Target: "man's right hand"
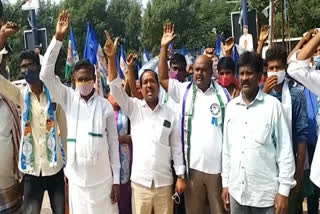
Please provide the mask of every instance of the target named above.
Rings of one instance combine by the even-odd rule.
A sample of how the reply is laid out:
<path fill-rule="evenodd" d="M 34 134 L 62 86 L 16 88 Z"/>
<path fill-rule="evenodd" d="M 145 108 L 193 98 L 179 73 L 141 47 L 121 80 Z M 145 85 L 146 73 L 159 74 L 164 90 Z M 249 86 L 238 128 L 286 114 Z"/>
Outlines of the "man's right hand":
<path fill-rule="evenodd" d="M 119 37 L 116 38 L 114 42 L 113 42 L 109 33 L 105 30 L 106 40 L 104 47 L 104 51 L 106 55 L 110 58 L 111 57 L 115 57 L 117 51 L 117 47 L 119 39 Z"/>
<path fill-rule="evenodd" d="M 170 23 L 169 23 L 164 26 L 163 35 L 161 42 L 161 46 L 163 46 L 168 47 L 171 42 L 175 37 L 176 35 L 174 33 L 174 24 Z"/>
<path fill-rule="evenodd" d="M 265 82 L 263 90 L 265 93 L 269 94 L 273 88 L 277 85 L 277 76 L 275 75 L 268 77 Z"/>
<path fill-rule="evenodd" d="M 137 54 L 131 53 L 127 56 L 126 61 L 126 63 L 128 67 L 128 69 L 130 68 L 134 68 L 136 57 L 137 59 Z"/>
<path fill-rule="evenodd" d="M 65 10 L 60 13 L 57 23 L 56 28 L 55 38 L 60 41 L 62 41 L 69 32 L 70 20 L 70 12 L 67 10 Z"/>
<path fill-rule="evenodd" d="M 228 188 L 223 188 L 222 193 L 222 198 L 224 205 L 224 207 L 225 211 L 229 213 L 230 211 L 230 198 Z"/>
<path fill-rule="evenodd" d="M 211 59 L 212 61 L 212 59 L 215 55 L 214 51 L 216 50 L 213 48 L 206 48 L 203 54 L 204 55 L 205 55 Z"/>
<path fill-rule="evenodd" d="M 271 28 L 267 25 L 265 25 L 261 28 L 259 38 L 259 41 L 265 41 L 268 37 L 270 29 Z"/>
<path fill-rule="evenodd" d="M 0 33 L 6 38 L 7 38 L 15 34 L 19 29 L 16 23 L 12 22 L 7 22 L 6 24 L 1 27 Z"/>

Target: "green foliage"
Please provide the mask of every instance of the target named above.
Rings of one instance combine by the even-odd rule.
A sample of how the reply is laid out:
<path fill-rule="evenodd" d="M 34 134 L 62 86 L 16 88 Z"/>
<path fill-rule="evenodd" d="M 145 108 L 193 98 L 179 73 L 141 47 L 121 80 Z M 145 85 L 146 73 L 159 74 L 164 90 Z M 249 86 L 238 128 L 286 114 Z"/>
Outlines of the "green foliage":
<path fill-rule="evenodd" d="M 39 28 L 46 27 L 49 43 L 55 32 L 55 24 L 59 13 L 64 9 L 68 9 L 72 15 L 72 23 L 76 39 L 78 51 L 81 59 L 83 53 L 87 28 L 87 22 L 91 22 L 97 34 L 100 43 L 103 47 L 105 40 L 104 29 L 108 30 L 113 37 L 120 36 L 122 44 L 127 52 L 140 52 L 144 47 L 155 54 L 159 54 L 159 46 L 163 31 L 163 27 L 165 23 L 170 22 L 174 23 L 176 27 L 176 38 L 174 42 L 175 48 L 199 48 L 205 46 L 215 46 L 215 41 L 218 33 L 225 38 L 231 35 L 231 22 L 230 13 L 240 9 L 241 1 L 235 4 L 228 4 L 226 0 L 150 0 L 145 9 L 142 8 L 141 0 L 61 0 L 59 4 L 55 4 L 53 0 L 41 0 L 41 7 L 38 12 L 37 17 Z M 320 19 L 320 0 L 291 0 L 289 9 L 291 33 L 292 38 L 300 36 L 311 28 L 319 27 Z M 9 64 L 12 79 L 18 78 L 19 74 L 19 66 L 18 60 L 20 51 L 24 49 L 23 31 L 30 28 L 27 21 L 29 13 L 18 8 L 21 4 L 22 0 L 17 0 L 16 4 L 9 4 L 8 1 L 4 1 L 4 19 L 13 21 L 19 24 L 20 30 L 16 35 L 8 39 L 14 50 L 9 59 Z M 61 77 L 63 77 L 67 51 L 67 38 L 60 53 L 56 67 L 56 73 Z M 249 7 L 255 9 L 260 12 L 269 5 L 269 0 L 248 0 Z M 277 7 L 277 14 L 276 37 L 281 38 L 281 16 L 279 7 Z"/>

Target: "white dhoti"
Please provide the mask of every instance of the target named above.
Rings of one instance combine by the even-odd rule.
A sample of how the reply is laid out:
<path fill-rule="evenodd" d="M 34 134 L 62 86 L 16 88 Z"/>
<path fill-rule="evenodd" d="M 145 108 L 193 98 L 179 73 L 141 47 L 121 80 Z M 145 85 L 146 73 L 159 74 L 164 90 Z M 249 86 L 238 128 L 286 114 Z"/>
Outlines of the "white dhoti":
<path fill-rule="evenodd" d="M 108 180 L 108 181 L 102 184 L 92 187 L 82 187 L 72 184 L 69 180 L 69 206 L 70 214 L 119 214 L 118 207 L 118 203 L 112 204 L 110 198 L 112 187 L 112 180 Z"/>

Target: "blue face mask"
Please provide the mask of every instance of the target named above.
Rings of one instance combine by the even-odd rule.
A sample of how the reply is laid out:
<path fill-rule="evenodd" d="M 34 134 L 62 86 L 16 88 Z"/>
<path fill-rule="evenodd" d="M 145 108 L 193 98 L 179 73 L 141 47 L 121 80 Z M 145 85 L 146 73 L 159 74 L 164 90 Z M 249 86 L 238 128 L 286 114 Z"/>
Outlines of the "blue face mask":
<path fill-rule="evenodd" d="M 30 84 L 34 84 L 38 82 L 39 81 L 40 81 L 39 73 L 41 72 L 37 71 L 32 71 L 28 69 L 26 69 L 28 70 L 24 72 L 24 76 L 27 83 Z"/>

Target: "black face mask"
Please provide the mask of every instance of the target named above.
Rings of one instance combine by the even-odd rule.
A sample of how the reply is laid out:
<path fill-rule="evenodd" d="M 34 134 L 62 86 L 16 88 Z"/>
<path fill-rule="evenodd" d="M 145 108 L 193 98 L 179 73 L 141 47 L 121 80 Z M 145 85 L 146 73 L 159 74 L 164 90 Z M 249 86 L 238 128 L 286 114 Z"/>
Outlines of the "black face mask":
<path fill-rule="evenodd" d="M 39 80 L 40 82 L 40 76 L 39 78 L 40 71 L 32 71 L 28 69 L 27 70 L 26 72 L 25 70 L 24 77 L 25 79 L 28 84 L 34 84 L 38 82 Z"/>

